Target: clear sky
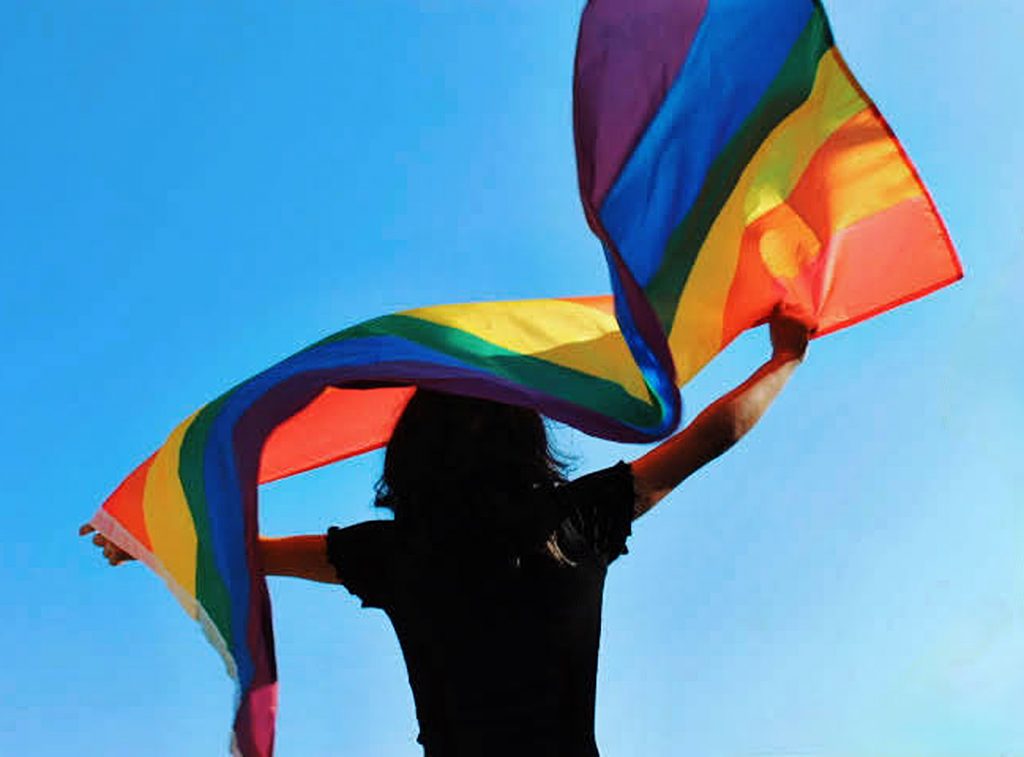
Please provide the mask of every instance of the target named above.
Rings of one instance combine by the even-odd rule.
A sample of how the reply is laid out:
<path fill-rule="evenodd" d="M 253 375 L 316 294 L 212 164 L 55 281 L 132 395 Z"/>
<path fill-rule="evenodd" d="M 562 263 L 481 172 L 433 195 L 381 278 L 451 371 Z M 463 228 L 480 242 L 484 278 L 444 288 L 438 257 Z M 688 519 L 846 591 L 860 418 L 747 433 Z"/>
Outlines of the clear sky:
<path fill-rule="evenodd" d="M 329 332 L 394 309 L 451 301 L 603 293 L 609 289 L 600 251 L 586 228 L 576 195 L 569 86 L 579 0 L 206 2 L 8 0 L 0 5 L 0 391 L 7 405 L 0 442 L 0 490 L 3 494 L 0 754 L 213 755 L 225 753 L 234 692 L 217 656 L 156 577 L 137 565 L 111 570 L 74 532 L 109 492 L 184 416 L 231 385 Z M 630 552 L 609 575 L 600 667 L 597 735 L 604 755 L 967 757 L 1024 755 L 1024 464 L 1023 222 L 1024 12 L 1017 0 L 911 2 L 828 1 L 840 46 L 919 166 L 951 228 L 968 272 L 962 284 L 812 345 L 809 358 L 765 420 L 740 447 L 695 477 L 636 525 Z M 272 583 L 281 683 L 279 755 L 417 755 L 415 721 L 397 645 L 381 614 L 362 610 L 343 590 L 276 578 Z M 376 517 L 369 504 L 380 458 L 373 455 L 264 488 L 261 515 L 267 534 L 299 533 Z M 752 371 L 768 355 L 765 333 L 740 339 L 685 391 L 689 415 Z M 583 472 L 641 452 L 559 431 L 559 442 Z"/>

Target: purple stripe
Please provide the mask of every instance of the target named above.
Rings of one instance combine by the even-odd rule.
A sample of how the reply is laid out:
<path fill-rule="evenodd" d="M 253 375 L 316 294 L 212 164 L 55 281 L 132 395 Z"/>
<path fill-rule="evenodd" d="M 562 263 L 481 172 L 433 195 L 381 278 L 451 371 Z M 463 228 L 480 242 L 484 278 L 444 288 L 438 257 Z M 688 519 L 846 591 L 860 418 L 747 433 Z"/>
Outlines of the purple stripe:
<path fill-rule="evenodd" d="M 584 11 L 580 26 L 574 89 L 574 116 L 580 189 L 589 215 L 593 209 L 599 208 L 621 169 L 664 100 L 686 58 L 707 11 L 708 0 L 591 0 Z"/>
<path fill-rule="evenodd" d="M 813 18 L 816 5 L 810 0 L 720 0 L 711 5 L 683 68 L 603 200 L 599 210 L 600 223 L 611 236 L 638 283 L 646 287 L 662 265 L 669 238 L 693 209 L 712 172 L 739 132 L 758 109 Z"/>

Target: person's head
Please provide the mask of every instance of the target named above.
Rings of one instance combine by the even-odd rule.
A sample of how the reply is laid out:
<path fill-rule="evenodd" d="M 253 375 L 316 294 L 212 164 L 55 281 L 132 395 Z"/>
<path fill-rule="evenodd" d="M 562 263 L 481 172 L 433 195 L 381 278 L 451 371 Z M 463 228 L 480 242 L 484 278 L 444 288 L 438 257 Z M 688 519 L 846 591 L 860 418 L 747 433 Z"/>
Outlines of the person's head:
<path fill-rule="evenodd" d="M 419 389 L 413 396 L 398 421 L 386 451 L 383 473 L 377 487 L 376 505 L 393 510 L 397 519 L 415 522 L 444 519 L 448 513 L 457 518 L 453 508 L 485 500 L 489 495 L 500 494 L 512 497 L 535 486 L 563 481 L 563 465 L 551 451 L 543 418 L 534 410 L 491 401 Z"/>

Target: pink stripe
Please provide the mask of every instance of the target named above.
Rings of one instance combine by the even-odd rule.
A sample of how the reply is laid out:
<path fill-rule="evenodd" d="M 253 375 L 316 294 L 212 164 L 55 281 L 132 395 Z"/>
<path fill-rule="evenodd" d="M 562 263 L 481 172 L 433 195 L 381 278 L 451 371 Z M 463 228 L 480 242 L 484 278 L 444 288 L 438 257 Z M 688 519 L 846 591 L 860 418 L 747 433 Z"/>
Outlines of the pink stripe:
<path fill-rule="evenodd" d="M 244 757 L 272 757 L 274 746 L 274 728 L 278 699 L 278 687 L 276 683 L 258 686 L 244 694 L 235 718 L 233 747 L 234 751 Z"/>

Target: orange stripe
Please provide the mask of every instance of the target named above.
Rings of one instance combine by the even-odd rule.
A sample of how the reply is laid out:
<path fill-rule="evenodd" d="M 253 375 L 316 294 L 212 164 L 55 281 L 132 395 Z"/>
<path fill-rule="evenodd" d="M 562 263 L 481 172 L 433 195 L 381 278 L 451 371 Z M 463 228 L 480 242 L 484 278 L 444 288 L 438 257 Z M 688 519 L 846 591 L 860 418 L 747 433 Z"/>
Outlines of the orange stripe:
<path fill-rule="evenodd" d="M 902 293 L 916 292 L 933 280 L 949 281 L 959 267 L 954 252 L 921 183 L 894 136 L 876 110 L 870 109 L 853 116 L 818 149 L 783 205 L 778 206 L 749 225 L 744 234 L 737 269 L 725 306 L 721 346 L 728 344 L 739 332 L 764 319 L 780 301 L 817 324 L 822 331 L 890 306 Z M 844 233 L 879 216 L 895 225 L 889 235 L 876 224 L 867 224 L 873 232 Z M 873 261 L 864 268 L 848 264 L 857 256 Z M 850 240 L 860 243 L 874 246 L 870 251 L 856 251 Z M 887 212 L 910 202 L 916 211 Z M 841 294 L 835 294 L 836 281 L 842 281 Z"/>
<path fill-rule="evenodd" d="M 751 226 L 745 236 L 736 275 L 728 298 L 723 321 L 723 347 L 748 327 L 766 319 L 779 302 L 816 325 L 817 337 L 850 325 L 923 296 L 962 277 L 962 269 L 938 215 L 927 197 L 916 196 L 868 217 L 828 237 L 824 254 L 817 236 L 791 208 L 783 204 Z M 774 233 L 773 245 L 788 248 L 799 265 L 798 273 L 790 276 L 773 276 L 764 258 L 764 240 Z"/>
<path fill-rule="evenodd" d="M 874 110 L 867 110 L 848 120 L 817 152 L 787 202 L 824 243 L 834 234 L 864 219 L 911 198 L 924 195 L 924 190 L 884 122 Z"/>
<path fill-rule="evenodd" d="M 801 267 L 815 260 L 820 253 L 821 245 L 816 235 L 785 202 L 763 215 L 748 227 L 742 237 L 736 271 L 723 309 L 721 341 L 718 349 L 723 349 L 743 331 L 767 319 L 778 302 L 785 300 L 790 289 L 800 291 L 803 297 L 789 297 L 791 302 L 801 299 L 809 303 L 813 300 L 804 281 L 795 275 Z M 784 277 L 779 274 L 783 268 L 788 275 Z M 808 305 L 805 310 L 813 309 Z"/>
<path fill-rule="evenodd" d="M 863 219 L 912 197 L 921 196 L 924 190 L 885 124 L 874 110 L 865 110 L 851 118 L 818 149 L 782 206 L 774 209 L 747 228 L 744 244 L 749 244 L 751 235 L 755 237 L 765 264 L 773 276 L 782 280 L 794 278 L 811 261 L 806 255 L 817 256 L 835 233 Z M 790 238 L 794 233 L 803 241 L 798 245 Z M 809 244 L 807 234 L 817 238 L 817 244 Z"/>

